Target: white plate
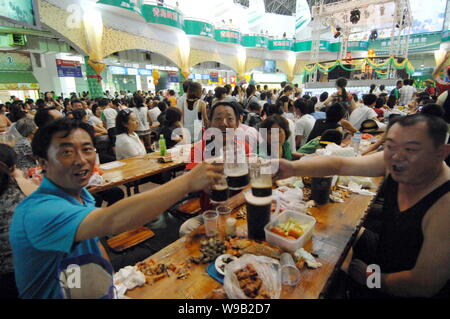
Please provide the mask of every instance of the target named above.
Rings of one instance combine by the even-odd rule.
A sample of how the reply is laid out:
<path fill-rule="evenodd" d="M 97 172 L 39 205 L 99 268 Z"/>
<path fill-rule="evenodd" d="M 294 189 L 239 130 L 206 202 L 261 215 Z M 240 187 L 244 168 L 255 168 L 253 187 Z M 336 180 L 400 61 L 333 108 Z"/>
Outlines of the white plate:
<path fill-rule="evenodd" d="M 232 259 L 230 262 L 235 260 L 238 259 L 238 258 L 230 254 L 224 254 L 216 258 L 215 263 L 215 267 L 218 273 L 222 275 L 224 275 L 224 271 L 223 271 L 219 268 L 223 265 L 229 264 L 224 262 L 227 258 L 231 258 Z"/>

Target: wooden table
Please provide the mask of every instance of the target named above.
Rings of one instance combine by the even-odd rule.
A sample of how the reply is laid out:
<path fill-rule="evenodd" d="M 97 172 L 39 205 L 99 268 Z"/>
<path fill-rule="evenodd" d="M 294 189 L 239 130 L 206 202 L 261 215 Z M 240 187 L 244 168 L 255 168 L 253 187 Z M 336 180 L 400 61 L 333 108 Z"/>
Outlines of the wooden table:
<path fill-rule="evenodd" d="M 157 160 L 159 153 L 152 153 L 142 156 L 138 156 L 120 160 L 115 162 L 121 162 L 125 164 L 119 167 L 107 170 L 104 170 L 104 174 L 102 176 L 106 182 L 103 185 L 90 188 L 88 189 L 92 194 L 120 185 L 138 180 L 146 177 L 155 175 L 175 168 L 184 166 L 186 164 L 182 162 L 177 162 L 159 163 Z"/>
<path fill-rule="evenodd" d="M 374 197 L 354 194 L 343 203 L 331 203 L 318 207 L 310 209 L 311 213 L 317 220 L 312 240 L 308 242 L 304 248 L 317 254 L 317 260 L 324 265 L 320 268 L 312 270 L 305 268 L 301 272 L 301 282 L 295 287 L 282 286 L 281 299 L 311 299 L 322 298 L 335 272 L 341 265 L 358 232 L 367 211 Z M 162 279 L 151 285 L 147 284 L 128 292 L 127 296 L 132 298 L 153 299 L 206 299 L 214 289 L 221 288 L 222 285 L 209 276 L 206 271 L 207 265 L 194 265 L 191 270 L 191 276 L 184 280 L 178 279 L 173 276 Z M 158 262 L 180 264 L 184 262 L 193 255 L 198 256 L 201 237 L 185 236 L 148 258 Z M 238 220 L 238 228 L 246 228 L 246 220 Z M 220 226 L 223 227 L 225 217 L 221 216 Z M 375 183 L 380 186 L 382 179 L 376 178 Z M 197 232 L 205 231 L 202 225 Z M 235 209 L 232 214 L 236 213 L 238 209 Z M 377 188 L 371 190 L 376 193 Z"/>

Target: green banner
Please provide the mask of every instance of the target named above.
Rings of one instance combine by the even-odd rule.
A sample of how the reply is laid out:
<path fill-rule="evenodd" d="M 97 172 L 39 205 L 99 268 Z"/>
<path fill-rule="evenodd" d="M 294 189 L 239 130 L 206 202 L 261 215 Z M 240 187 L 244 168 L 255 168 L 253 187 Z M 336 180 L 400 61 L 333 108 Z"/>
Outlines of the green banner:
<path fill-rule="evenodd" d="M 215 32 L 215 40 L 219 42 L 230 43 L 236 44 L 240 44 L 241 40 L 241 36 L 239 32 L 233 30 L 221 29 L 216 29 Z"/>
<path fill-rule="evenodd" d="M 292 41 L 287 39 L 283 39 L 285 40 L 269 40 L 269 50 L 292 50 Z"/>
<path fill-rule="evenodd" d="M 369 42 L 365 41 L 349 41 L 347 50 L 350 51 L 368 51 L 369 47 Z"/>
<path fill-rule="evenodd" d="M 173 9 L 161 6 L 144 4 L 142 7 L 142 14 L 146 21 L 152 23 L 168 26 L 174 27 L 179 29 L 183 29 L 183 19 L 181 14 L 177 11 Z"/>
<path fill-rule="evenodd" d="M 261 48 L 268 49 L 268 41 L 267 37 L 261 36 L 256 36 L 244 35 L 243 37 L 242 35 L 242 40 L 241 42 L 242 46 L 246 47 L 257 48 Z"/>
<path fill-rule="evenodd" d="M 0 16 L 2 16 L 23 23 L 34 25 L 35 23 L 33 7 L 33 0 L 13 0 L 15 1 L 7 0 L 0 0 Z"/>
<path fill-rule="evenodd" d="M 436 32 L 438 33 L 433 33 L 415 34 L 410 36 L 409 43 L 409 48 L 408 53 L 433 50 L 438 50 L 441 42 L 443 42 L 442 36 L 442 32 Z M 381 39 L 369 42 L 369 49 L 375 49 L 376 55 L 384 55 L 389 54 L 391 38 L 387 38 L 385 39 Z M 406 38 L 402 37 L 401 41 L 405 42 Z"/>
<path fill-rule="evenodd" d="M 109 5 L 113 6 L 132 11 L 140 15 L 142 15 L 142 0 L 100 0 L 96 3 L 102 4 Z"/>
<path fill-rule="evenodd" d="M 214 33 L 215 29 L 213 25 L 212 24 L 201 21 L 195 20 L 184 20 L 184 30 L 188 35 L 192 35 L 201 36 L 209 38 L 214 39 Z"/>
<path fill-rule="evenodd" d="M 448 31 L 442 32 L 441 41 L 444 42 L 450 42 L 450 30 L 446 30 Z"/>
<path fill-rule="evenodd" d="M 312 41 L 298 41 L 293 44 L 293 51 L 298 52 L 311 51 L 312 45 Z M 329 41 L 321 40 L 320 43 L 320 51 L 329 51 L 330 42 Z"/>
<path fill-rule="evenodd" d="M 32 71 L 32 64 L 29 52 L 6 51 L 0 51 L 0 71 Z"/>

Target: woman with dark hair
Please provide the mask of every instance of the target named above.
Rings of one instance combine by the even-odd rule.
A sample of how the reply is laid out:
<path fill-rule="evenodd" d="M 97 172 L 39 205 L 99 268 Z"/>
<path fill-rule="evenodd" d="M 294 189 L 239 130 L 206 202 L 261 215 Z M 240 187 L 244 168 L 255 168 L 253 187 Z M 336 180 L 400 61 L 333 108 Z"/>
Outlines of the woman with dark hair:
<path fill-rule="evenodd" d="M 246 90 L 246 100 L 245 98 L 244 105 L 247 110 L 249 108 L 247 107 L 251 104 L 250 103 L 254 102 L 258 103 L 259 101 L 259 100 L 256 96 L 256 89 L 255 85 L 251 84 L 249 84 Z"/>
<path fill-rule="evenodd" d="M 386 99 L 382 97 L 378 97 L 376 101 L 376 103 L 374 107 L 374 110 L 377 114 L 379 120 L 381 121 L 384 117 L 384 111 L 383 109 L 386 103 Z"/>
<path fill-rule="evenodd" d="M 181 120 L 181 112 L 178 108 L 174 107 L 169 107 L 165 113 L 165 120 L 161 124 L 157 131 L 157 136 L 163 135 L 166 141 L 166 145 L 168 149 L 174 147 L 175 145 L 183 140 L 182 136 L 176 135 L 178 134 L 173 134 L 174 130 L 182 127 L 180 122 Z"/>
<path fill-rule="evenodd" d="M 371 84 L 370 87 L 369 94 L 374 94 L 374 93 L 376 89 L 376 85 L 375 84 Z"/>
<path fill-rule="evenodd" d="M 175 91 L 173 90 L 168 90 L 168 96 L 167 98 L 169 102 L 171 107 L 176 107 L 177 105 L 177 99 L 175 95 Z"/>
<path fill-rule="evenodd" d="M 212 102 L 212 105 L 216 104 L 217 102 L 222 101 L 226 98 L 227 94 L 227 90 L 224 87 L 218 86 L 214 89 L 214 98 Z"/>
<path fill-rule="evenodd" d="M 201 137 L 201 132 L 204 127 L 208 127 L 209 123 L 207 113 L 207 106 L 205 101 L 201 100 L 201 96 L 202 88 L 201 84 L 197 82 L 191 82 L 188 88 L 186 101 L 183 105 L 182 110 L 182 121 L 183 125 L 189 132 L 191 141 L 193 142 L 198 141 Z"/>
<path fill-rule="evenodd" d="M 95 132 L 95 136 L 103 136 L 108 134 L 107 130 L 105 129 L 101 123 L 100 124 L 92 125 L 89 119 L 90 119 L 88 114 L 87 113 L 84 109 L 77 109 L 72 111 L 72 115 L 73 119 L 79 120 L 87 123 L 93 126 Z"/>
<path fill-rule="evenodd" d="M 151 145 L 151 131 L 149 123 L 153 121 L 152 120 L 148 112 L 148 108 L 144 104 L 144 100 L 140 95 L 136 95 L 133 99 L 134 107 L 131 108 L 135 114 L 138 120 L 139 124 L 136 133 L 145 145 L 146 149 L 150 149 Z"/>
<path fill-rule="evenodd" d="M 272 139 L 273 138 L 271 129 L 278 129 L 278 154 L 279 158 L 283 158 L 288 160 L 292 160 L 297 156 L 293 156 L 291 146 L 289 142 L 289 138 L 291 134 L 288 121 L 282 116 L 278 115 L 270 116 L 260 124 L 260 129 L 266 129 L 267 134 L 262 133 L 262 138 L 266 137 L 265 141 L 267 146 L 267 150 L 258 149 L 258 154 L 263 157 L 269 156 L 273 156 L 273 153 L 277 151 L 272 149 L 272 142 L 275 143 Z"/>
<path fill-rule="evenodd" d="M 119 112 L 116 118 L 116 132 L 117 132 L 115 148 L 116 159 L 118 160 L 122 159 L 141 155 L 145 155 L 147 153 L 144 145 L 137 134 L 134 132 L 137 130 L 139 123 L 135 113 L 130 109 L 126 109 Z"/>
<path fill-rule="evenodd" d="M 293 109 L 293 103 L 291 98 L 292 92 L 293 94 L 293 89 L 291 86 L 287 85 L 284 88 L 282 93 L 280 97 L 278 98 L 277 103 L 277 104 L 281 105 L 284 112 L 285 113 L 292 113 Z M 295 118 L 290 118 L 293 119 Z"/>
<path fill-rule="evenodd" d="M 16 168 L 17 155 L 11 147 L 5 144 L 0 144 L 0 299 L 10 299 L 19 297 L 15 282 L 12 252 L 9 240 L 9 228 L 11 223 L 14 210 L 17 204 L 23 200 L 27 196 L 37 189 L 37 185 L 24 177 L 22 171 Z"/>
<path fill-rule="evenodd" d="M 340 79 L 337 79 L 335 84 L 337 88 L 337 92 L 329 97 L 325 102 L 326 103 L 323 104 L 328 105 L 328 103 L 332 102 L 336 103 L 337 102 L 341 103 L 341 106 L 344 107 L 345 115 L 344 113 L 344 118 L 348 118 L 352 111 L 357 108 L 356 102 L 351 94 L 346 91 L 346 87 L 348 82 L 347 79 L 343 78 L 338 78 Z"/>

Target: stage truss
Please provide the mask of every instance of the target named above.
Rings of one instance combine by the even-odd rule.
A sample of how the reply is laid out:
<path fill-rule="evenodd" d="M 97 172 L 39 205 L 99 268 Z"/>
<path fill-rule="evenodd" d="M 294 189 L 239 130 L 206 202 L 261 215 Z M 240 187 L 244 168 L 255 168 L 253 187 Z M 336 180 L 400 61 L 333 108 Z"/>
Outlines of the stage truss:
<path fill-rule="evenodd" d="M 319 62 L 320 44 L 320 37 L 323 27 L 331 27 L 332 31 L 341 33 L 340 39 L 341 45 L 338 60 L 344 59 L 347 53 L 349 39 L 353 35 L 359 34 L 376 30 L 381 33 L 386 31 L 390 36 L 390 47 L 389 56 L 408 58 L 409 40 L 413 22 L 409 0 L 344 0 L 332 3 L 325 3 L 325 0 L 318 0 L 312 8 L 312 46 L 310 59 L 313 64 Z M 361 14 L 360 22 L 354 24 L 350 21 L 351 11 L 357 8 Z M 316 73 L 310 79 L 311 83 L 316 81 Z"/>

